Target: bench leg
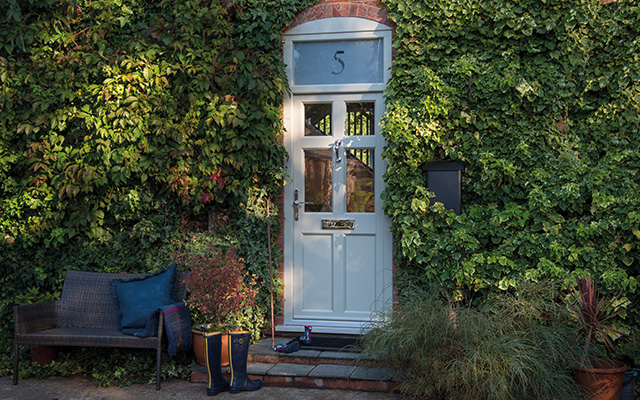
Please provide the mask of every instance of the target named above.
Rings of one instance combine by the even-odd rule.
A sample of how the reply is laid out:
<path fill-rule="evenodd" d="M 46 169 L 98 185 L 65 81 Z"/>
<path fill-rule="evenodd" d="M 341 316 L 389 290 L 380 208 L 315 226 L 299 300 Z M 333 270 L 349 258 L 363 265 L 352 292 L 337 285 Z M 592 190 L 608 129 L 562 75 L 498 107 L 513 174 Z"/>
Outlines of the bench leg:
<path fill-rule="evenodd" d="M 156 357 L 157 355 L 156 372 L 156 390 L 160 390 L 161 368 L 161 346 L 159 346 L 158 345 Z"/>
<path fill-rule="evenodd" d="M 16 343 L 14 343 L 14 358 L 13 385 L 17 385 L 18 383 L 18 367 L 19 349 L 19 345 Z"/>

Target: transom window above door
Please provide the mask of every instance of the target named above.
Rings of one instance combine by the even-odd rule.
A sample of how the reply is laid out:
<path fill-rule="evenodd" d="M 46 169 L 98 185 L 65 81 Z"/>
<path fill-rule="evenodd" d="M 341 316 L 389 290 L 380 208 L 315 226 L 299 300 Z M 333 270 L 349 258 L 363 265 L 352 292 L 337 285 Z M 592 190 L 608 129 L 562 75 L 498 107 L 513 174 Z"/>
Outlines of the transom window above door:
<path fill-rule="evenodd" d="M 391 66 L 391 29 L 380 29 L 380 25 L 369 21 L 345 18 L 334 18 L 329 24 L 337 24 L 333 27 L 326 26 L 327 33 L 313 32 L 311 23 L 308 28 L 293 29 L 298 33 L 286 36 L 284 46 L 284 59 L 291 89 L 293 94 L 311 93 L 382 92 L 388 79 Z M 345 31 L 345 25 L 354 30 L 353 32 Z M 330 32 L 334 27 L 336 32 Z"/>
<path fill-rule="evenodd" d="M 328 41 L 301 41 L 293 43 L 293 85 L 344 84 L 371 83 L 383 83 L 384 73 L 383 41 L 379 38 L 372 39 Z"/>

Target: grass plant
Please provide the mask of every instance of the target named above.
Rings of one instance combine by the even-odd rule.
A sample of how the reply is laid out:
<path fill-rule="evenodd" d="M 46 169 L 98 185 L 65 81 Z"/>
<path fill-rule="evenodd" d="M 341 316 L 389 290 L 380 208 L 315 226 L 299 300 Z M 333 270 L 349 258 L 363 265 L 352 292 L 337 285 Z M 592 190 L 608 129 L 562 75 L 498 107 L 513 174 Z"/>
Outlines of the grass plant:
<path fill-rule="evenodd" d="M 403 370 L 404 377 L 399 388 L 404 394 L 419 398 L 434 400 L 454 399 L 458 400 L 561 399 L 579 399 L 583 398 L 570 374 L 570 364 L 566 361 L 572 358 L 575 351 L 569 326 L 562 320 L 566 318 L 561 303 L 556 302 L 553 287 L 545 284 L 529 286 L 515 293 L 507 293 L 484 300 L 481 307 L 466 306 L 452 301 L 435 288 L 416 288 L 398 301 L 394 309 L 379 316 L 378 320 L 364 336 L 365 354 L 383 361 L 386 366 Z"/>

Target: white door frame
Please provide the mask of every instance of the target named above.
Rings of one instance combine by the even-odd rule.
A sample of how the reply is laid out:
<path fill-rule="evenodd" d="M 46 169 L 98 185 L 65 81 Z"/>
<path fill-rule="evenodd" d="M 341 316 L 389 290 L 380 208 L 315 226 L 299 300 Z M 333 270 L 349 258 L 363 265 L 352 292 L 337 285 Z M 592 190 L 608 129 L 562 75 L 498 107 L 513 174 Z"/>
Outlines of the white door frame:
<path fill-rule="evenodd" d="M 290 155 L 287 165 L 290 180 L 297 172 L 293 171 L 294 163 L 300 163 L 298 155 L 293 156 L 294 146 L 292 132 L 299 128 L 294 127 L 295 97 L 301 95 L 306 98 L 315 95 L 322 97 L 331 94 L 356 94 L 380 96 L 390 76 L 391 60 L 391 27 L 365 19 L 344 17 L 318 20 L 298 25 L 284 34 L 284 57 L 289 84 L 293 95 L 286 98 L 284 103 L 285 147 Z M 293 43 L 301 42 L 368 39 L 381 37 L 383 41 L 384 76 L 383 83 L 366 83 L 331 85 L 296 85 L 293 79 Z M 295 316 L 294 297 L 294 262 L 297 257 L 294 253 L 294 234 L 299 228 L 294 228 L 294 209 L 292 205 L 293 192 L 297 185 L 293 182 L 285 185 L 284 224 L 284 300 L 283 324 L 277 327 L 278 331 L 302 332 L 305 325 L 313 325 L 313 331 L 319 333 L 358 334 L 366 327 L 366 321 L 357 322 L 353 321 L 306 319 Z M 392 298 L 392 237 L 389 230 L 390 220 L 382 211 L 380 195 L 383 189 L 382 175 L 386 169 L 380 155 L 385 140 L 378 134 L 375 139 L 377 151 L 375 187 L 376 196 L 375 205 L 380 247 L 376 258 L 382 261 L 376 272 L 376 289 L 378 301 L 371 305 L 371 311 L 374 312 L 389 304 Z"/>

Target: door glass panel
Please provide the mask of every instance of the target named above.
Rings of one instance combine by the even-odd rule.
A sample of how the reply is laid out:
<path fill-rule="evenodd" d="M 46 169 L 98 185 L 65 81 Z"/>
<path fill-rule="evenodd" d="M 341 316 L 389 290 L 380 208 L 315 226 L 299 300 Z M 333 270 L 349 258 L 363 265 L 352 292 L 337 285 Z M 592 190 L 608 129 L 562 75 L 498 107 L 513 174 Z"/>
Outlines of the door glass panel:
<path fill-rule="evenodd" d="M 332 136 L 332 123 L 331 119 L 332 105 L 330 104 L 304 104 L 305 122 L 305 136 Z"/>
<path fill-rule="evenodd" d="M 360 102 L 358 103 L 347 103 L 347 129 L 346 134 L 350 136 L 373 135 L 375 134 L 375 102 Z"/>
<path fill-rule="evenodd" d="M 295 85 L 342 84 L 373 83 L 382 83 L 384 79 L 384 66 L 383 43 L 381 38 L 372 39 L 328 41 L 293 42 L 293 80 Z"/>
<path fill-rule="evenodd" d="M 305 211 L 310 212 L 332 212 L 332 157 L 333 153 L 331 149 L 326 150 L 304 150 L 305 170 L 305 196 L 304 201 L 314 203 L 312 204 L 305 204 Z"/>
<path fill-rule="evenodd" d="M 347 149 L 347 212 L 375 212 L 374 170 L 374 149 Z"/>

